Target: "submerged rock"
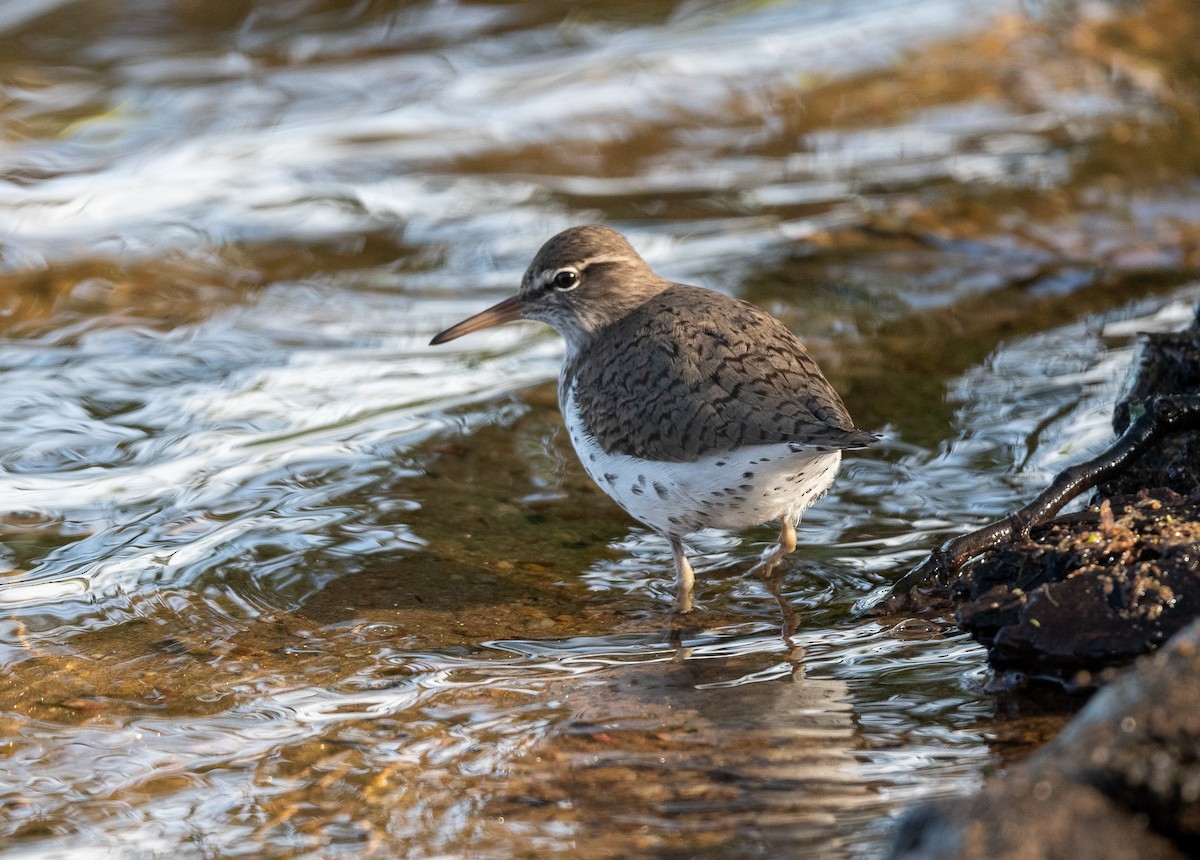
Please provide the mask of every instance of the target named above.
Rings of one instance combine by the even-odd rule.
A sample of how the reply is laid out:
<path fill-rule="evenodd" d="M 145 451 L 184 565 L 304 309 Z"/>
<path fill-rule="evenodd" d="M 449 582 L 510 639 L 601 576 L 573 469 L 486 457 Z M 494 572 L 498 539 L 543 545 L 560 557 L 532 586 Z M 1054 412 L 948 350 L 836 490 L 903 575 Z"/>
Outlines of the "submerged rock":
<path fill-rule="evenodd" d="M 934 802 L 908 813 L 899 824 L 888 856 L 896 860 L 948 858 L 1097 858 L 1101 860 L 1195 857 L 1200 845 L 1200 619 L 1175 636 L 1167 647 L 1137 664 L 1096 695 L 1060 735 L 1007 776 L 989 781 L 981 791 L 971 797 Z"/>
<path fill-rule="evenodd" d="M 1024 773 L 988 785 L 984 790 L 968 798 L 922 807 L 902 819 L 890 857 L 899 860 L 1061 860 L 1088 858 L 1095 860 L 1177 860 L 1186 857 L 1165 838 L 1148 830 L 1145 819 L 1118 806 L 1095 789 L 1067 782 L 1053 775 L 1035 778 Z"/>

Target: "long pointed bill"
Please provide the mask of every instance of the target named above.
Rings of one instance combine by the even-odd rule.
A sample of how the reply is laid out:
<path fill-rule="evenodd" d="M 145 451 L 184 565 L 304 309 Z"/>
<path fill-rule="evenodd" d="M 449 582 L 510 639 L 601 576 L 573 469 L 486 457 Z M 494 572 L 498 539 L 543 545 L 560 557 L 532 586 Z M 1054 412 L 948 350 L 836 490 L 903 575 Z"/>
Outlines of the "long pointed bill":
<path fill-rule="evenodd" d="M 518 296 L 513 296 L 481 312 L 462 321 L 438 334 L 431 340 L 430 345 L 438 345 L 468 334 L 522 318 L 522 299 Z"/>

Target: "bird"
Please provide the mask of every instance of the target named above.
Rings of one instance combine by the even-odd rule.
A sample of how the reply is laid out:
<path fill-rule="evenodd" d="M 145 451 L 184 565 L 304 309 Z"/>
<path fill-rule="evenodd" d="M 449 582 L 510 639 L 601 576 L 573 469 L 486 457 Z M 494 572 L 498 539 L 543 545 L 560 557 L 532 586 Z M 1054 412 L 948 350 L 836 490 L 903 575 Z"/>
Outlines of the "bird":
<path fill-rule="evenodd" d="M 532 260 L 516 294 L 440 332 L 430 342 L 436 345 L 511 321 L 532 320 L 548 324 L 564 338 L 566 348 L 558 385 L 558 401 L 572 445 L 589 477 L 624 510 L 669 541 L 676 575 L 675 613 L 685 614 L 693 609 L 694 574 L 683 541 L 704 528 L 739 529 L 779 520 L 779 540 L 755 568 L 771 567 L 796 548 L 796 526 L 805 510 L 832 486 L 843 451 L 870 446 L 878 437 L 855 427 L 843 402 L 795 334 L 776 318 L 751 303 L 709 289 L 672 282 L 657 275 L 623 235 L 607 226 L 591 224 L 569 228 L 548 239 Z"/>

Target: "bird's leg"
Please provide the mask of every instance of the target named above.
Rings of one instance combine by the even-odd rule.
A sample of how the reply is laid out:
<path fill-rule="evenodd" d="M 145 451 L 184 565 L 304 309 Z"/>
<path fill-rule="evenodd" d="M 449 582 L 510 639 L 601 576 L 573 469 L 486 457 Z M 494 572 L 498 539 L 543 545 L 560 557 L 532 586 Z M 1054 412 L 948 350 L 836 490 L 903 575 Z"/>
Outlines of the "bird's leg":
<path fill-rule="evenodd" d="M 793 552 L 797 544 L 797 538 L 795 526 L 788 518 L 781 520 L 781 529 L 778 544 L 763 553 L 760 559 L 745 575 L 749 576 L 764 577 L 770 573 L 784 556 Z"/>
<path fill-rule="evenodd" d="M 694 585 L 694 572 L 686 557 L 683 545 L 679 538 L 669 537 L 674 560 L 677 590 L 675 612 L 679 614 L 684 614 L 692 611 L 692 596 Z"/>
<path fill-rule="evenodd" d="M 794 523 L 788 517 L 781 520 L 781 530 L 777 545 L 764 552 L 759 562 L 747 572 L 747 576 L 754 576 L 762 580 L 766 589 L 775 599 L 780 608 L 782 617 L 781 636 L 786 646 L 791 650 L 796 647 L 792 637 L 797 627 L 796 614 L 782 592 L 783 571 L 777 569 L 783 557 L 793 552 L 797 544 L 797 537 Z"/>
<path fill-rule="evenodd" d="M 781 522 L 781 529 L 779 541 L 779 547 L 781 554 L 785 555 L 790 554 L 795 551 L 797 544 L 797 535 L 795 526 L 790 520 L 785 518 Z"/>

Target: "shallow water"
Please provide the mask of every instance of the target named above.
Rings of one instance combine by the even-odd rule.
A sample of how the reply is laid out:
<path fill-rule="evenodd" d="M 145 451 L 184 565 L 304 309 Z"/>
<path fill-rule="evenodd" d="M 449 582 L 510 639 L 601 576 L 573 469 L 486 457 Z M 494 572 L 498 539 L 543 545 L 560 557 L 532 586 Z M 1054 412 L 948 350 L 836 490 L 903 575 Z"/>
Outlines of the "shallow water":
<path fill-rule="evenodd" d="M 982 650 L 943 620 L 854 617 L 853 603 L 886 585 L 945 537 L 1008 512 L 1064 466 L 1100 448 L 1137 330 L 1179 328 L 1198 295 L 1186 268 L 1191 197 L 1075 186 L 1112 123 L 1152 123 L 1146 98 L 1037 41 L 1081 25 L 1052 3 L 1046 10 L 959 0 L 753 4 L 340 4 L 321 2 L 26 2 L 0 9 L 0 615 L 0 831 L 7 856 L 784 856 L 854 857 L 879 851 L 893 818 L 914 800 L 966 790 L 1053 731 L 1074 700 L 987 692 Z M 697 535 L 697 625 L 673 642 L 665 624 L 672 597 L 670 549 L 603 498 L 575 462 L 552 400 L 561 344 L 541 328 L 514 326 L 429 349 L 432 333 L 511 292 L 537 245 L 563 226 L 595 219 L 620 227 L 660 273 L 735 293 L 770 309 L 805 337 L 861 425 L 886 433 L 880 448 L 848 456 L 837 486 L 807 517 L 781 587 L 801 626 L 792 646 L 782 640 L 777 599 L 740 573 L 772 539 L 771 528 Z M 1030 54 L 1041 59 L 1012 92 L 987 77 Z M 1065 193 L 1092 194 L 1086 216 L 1054 208 Z M 936 74 L 942 57 L 983 68 Z"/>

